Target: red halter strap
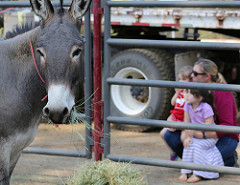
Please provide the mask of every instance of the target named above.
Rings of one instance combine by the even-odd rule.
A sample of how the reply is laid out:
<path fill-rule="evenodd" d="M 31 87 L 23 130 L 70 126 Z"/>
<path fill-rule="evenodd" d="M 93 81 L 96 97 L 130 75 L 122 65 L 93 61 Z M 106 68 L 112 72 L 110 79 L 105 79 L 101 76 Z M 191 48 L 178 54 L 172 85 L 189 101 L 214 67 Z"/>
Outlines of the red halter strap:
<path fill-rule="evenodd" d="M 0 14 L 2 14 L 10 10 L 15 9 L 13 8 L 7 8 L 7 9 L 0 11 Z"/>
<path fill-rule="evenodd" d="M 30 40 L 30 42 L 31 52 L 35 67 L 36 70 L 40 78 L 45 85 L 45 82 L 40 73 L 36 62 L 34 54 L 32 44 Z M 49 95 L 47 95 L 40 101 L 44 101 L 47 97 Z"/>

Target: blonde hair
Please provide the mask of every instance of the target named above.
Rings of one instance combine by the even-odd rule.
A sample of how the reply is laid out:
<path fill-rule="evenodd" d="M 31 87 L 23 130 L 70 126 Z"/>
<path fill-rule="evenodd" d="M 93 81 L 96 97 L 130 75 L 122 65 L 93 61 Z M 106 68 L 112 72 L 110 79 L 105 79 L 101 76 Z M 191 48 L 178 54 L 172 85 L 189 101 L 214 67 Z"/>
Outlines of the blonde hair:
<path fill-rule="evenodd" d="M 218 72 L 218 68 L 216 64 L 212 61 L 208 59 L 202 58 L 198 59 L 195 63 L 195 65 L 199 65 L 202 69 L 204 73 L 207 73 L 211 75 L 211 80 L 214 82 L 218 83 L 227 84 L 227 83 L 222 74 Z"/>
<path fill-rule="evenodd" d="M 185 66 L 179 69 L 179 70 L 177 74 L 178 75 L 182 75 L 182 76 L 185 80 L 186 78 L 190 79 L 191 82 L 192 77 L 191 76 L 193 67 L 189 65 L 188 65 L 186 66 Z"/>
<path fill-rule="evenodd" d="M 199 59 L 195 62 L 195 65 L 199 65 L 202 68 L 203 72 L 207 73 L 211 75 L 211 80 L 214 82 L 223 84 L 227 84 L 227 83 L 222 74 L 218 72 L 218 68 L 216 64 L 212 61 L 208 59 L 201 58 Z M 236 93 L 234 92 L 232 92 L 236 107 L 236 113 L 238 112 L 238 108 L 236 98 Z"/>

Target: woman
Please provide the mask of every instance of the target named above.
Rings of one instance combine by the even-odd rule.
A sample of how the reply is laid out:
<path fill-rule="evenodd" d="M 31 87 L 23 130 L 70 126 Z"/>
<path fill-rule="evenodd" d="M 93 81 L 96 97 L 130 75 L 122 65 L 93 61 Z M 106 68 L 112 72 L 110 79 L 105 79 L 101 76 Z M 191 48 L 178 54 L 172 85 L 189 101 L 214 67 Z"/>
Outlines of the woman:
<path fill-rule="evenodd" d="M 216 113 L 216 121 L 215 119 L 216 124 L 221 125 L 234 126 L 238 126 L 237 119 L 237 110 L 235 101 L 232 93 L 223 91 L 214 91 L 214 101 Z M 239 140 L 238 134 L 223 133 L 215 132 L 208 132 L 194 131 L 194 137 L 199 138 L 219 138 L 218 143 L 217 141 L 216 146 L 221 154 L 224 162 L 224 166 L 234 166 L 235 160 L 234 154 L 238 144 Z M 220 79 L 220 74 L 218 73 L 218 69 L 216 64 L 210 60 L 206 59 L 199 59 L 195 64 L 193 68 L 192 77 L 193 82 L 212 83 L 226 83 Z M 180 139 L 181 131 L 178 130 L 174 132 L 167 130 L 164 136 L 164 139 L 174 152 L 176 152 L 178 156 L 182 158 L 183 145 Z"/>

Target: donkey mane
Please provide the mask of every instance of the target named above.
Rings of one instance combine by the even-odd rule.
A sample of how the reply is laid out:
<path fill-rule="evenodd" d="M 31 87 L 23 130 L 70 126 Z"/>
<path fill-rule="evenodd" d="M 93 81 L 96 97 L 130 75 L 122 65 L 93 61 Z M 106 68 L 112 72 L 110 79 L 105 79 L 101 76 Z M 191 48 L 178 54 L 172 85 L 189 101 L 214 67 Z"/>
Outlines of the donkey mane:
<path fill-rule="evenodd" d="M 25 33 L 39 26 L 40 24 L 39 22 L 31 23 L 26 22 L 26 23 L 21 26 L 22 25 L 16 25 L 14 29 L 12 30 L 7 32 L 5 36 L 5 39 L 9 39 L 21 34 Z"/>
<path fill-rule="evenodd" d="M 12 61 L 14 65 L 25 65 L 25 68 L 16 67 L 18 72 L 22 73 L 27 70 L 28 70 L 29 65 L 28 64 L 32 62 L 33 62 L 30 45 L 30 40 L 34 48 L 36 43 L 38 36 L 40 32 L 40 27 L 32 26 L 32 27 L 28 25 L 28 26 L 23 27 L 26 29 L 19 28 L 12 31 L 9 31 L 4 42 L 0 42 L 0 47 L 2 51 L 2 52 L 7 53 L 5 57 L 9 59 L 15 59 Z"/>
<path fill-rule="evenodd" d="M 40 22 L 36 22 L 32 23 L 27 22 L 22 25 L 18 25 L 20 24 L 15 25 L 15 28 L 14 28 L 10 31 L 7 32 L 5 36 L 5 39 L 9 39 L 21 34 L 25 33 L 39 26 L 40 26 Z M 63 2 L 63 0 L 60 0 L 60 4 L 55 6 L 55 10 L 57 10 L 58 14 L 61 15 L 64 13 Z"/>

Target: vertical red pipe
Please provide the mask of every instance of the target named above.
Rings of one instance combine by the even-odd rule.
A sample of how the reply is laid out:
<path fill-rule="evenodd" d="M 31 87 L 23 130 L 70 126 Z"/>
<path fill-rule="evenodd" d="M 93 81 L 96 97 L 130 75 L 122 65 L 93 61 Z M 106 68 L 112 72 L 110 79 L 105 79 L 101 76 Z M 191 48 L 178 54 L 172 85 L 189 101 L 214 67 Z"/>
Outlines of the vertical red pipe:
<path fill-rule="evenodd" d="M 94 62 L 94 107 L 93 117 L 94 121 L 94 128 L 93 132 L 94 142 L 93 153 L 94 151 L 95 161 L 103 160 L 102 159 L 102 149 L 100 143 L 101 143 L 102 131 L 103 126 L 101 118 L 102 112 L 101 106 L 102 94 L 102 82 L 101 84 L 102 78 L 102 50 L 101 25 L 101 21 L 102 11 L 100 7 L 100 0 L 94 0 L 93 4 L 94 24 L 94 36 L 93 34 L 94 41 L 93 45 L 94 47 L 93 52 L 94 50 L 94 56 L 93 54 Z"/>

